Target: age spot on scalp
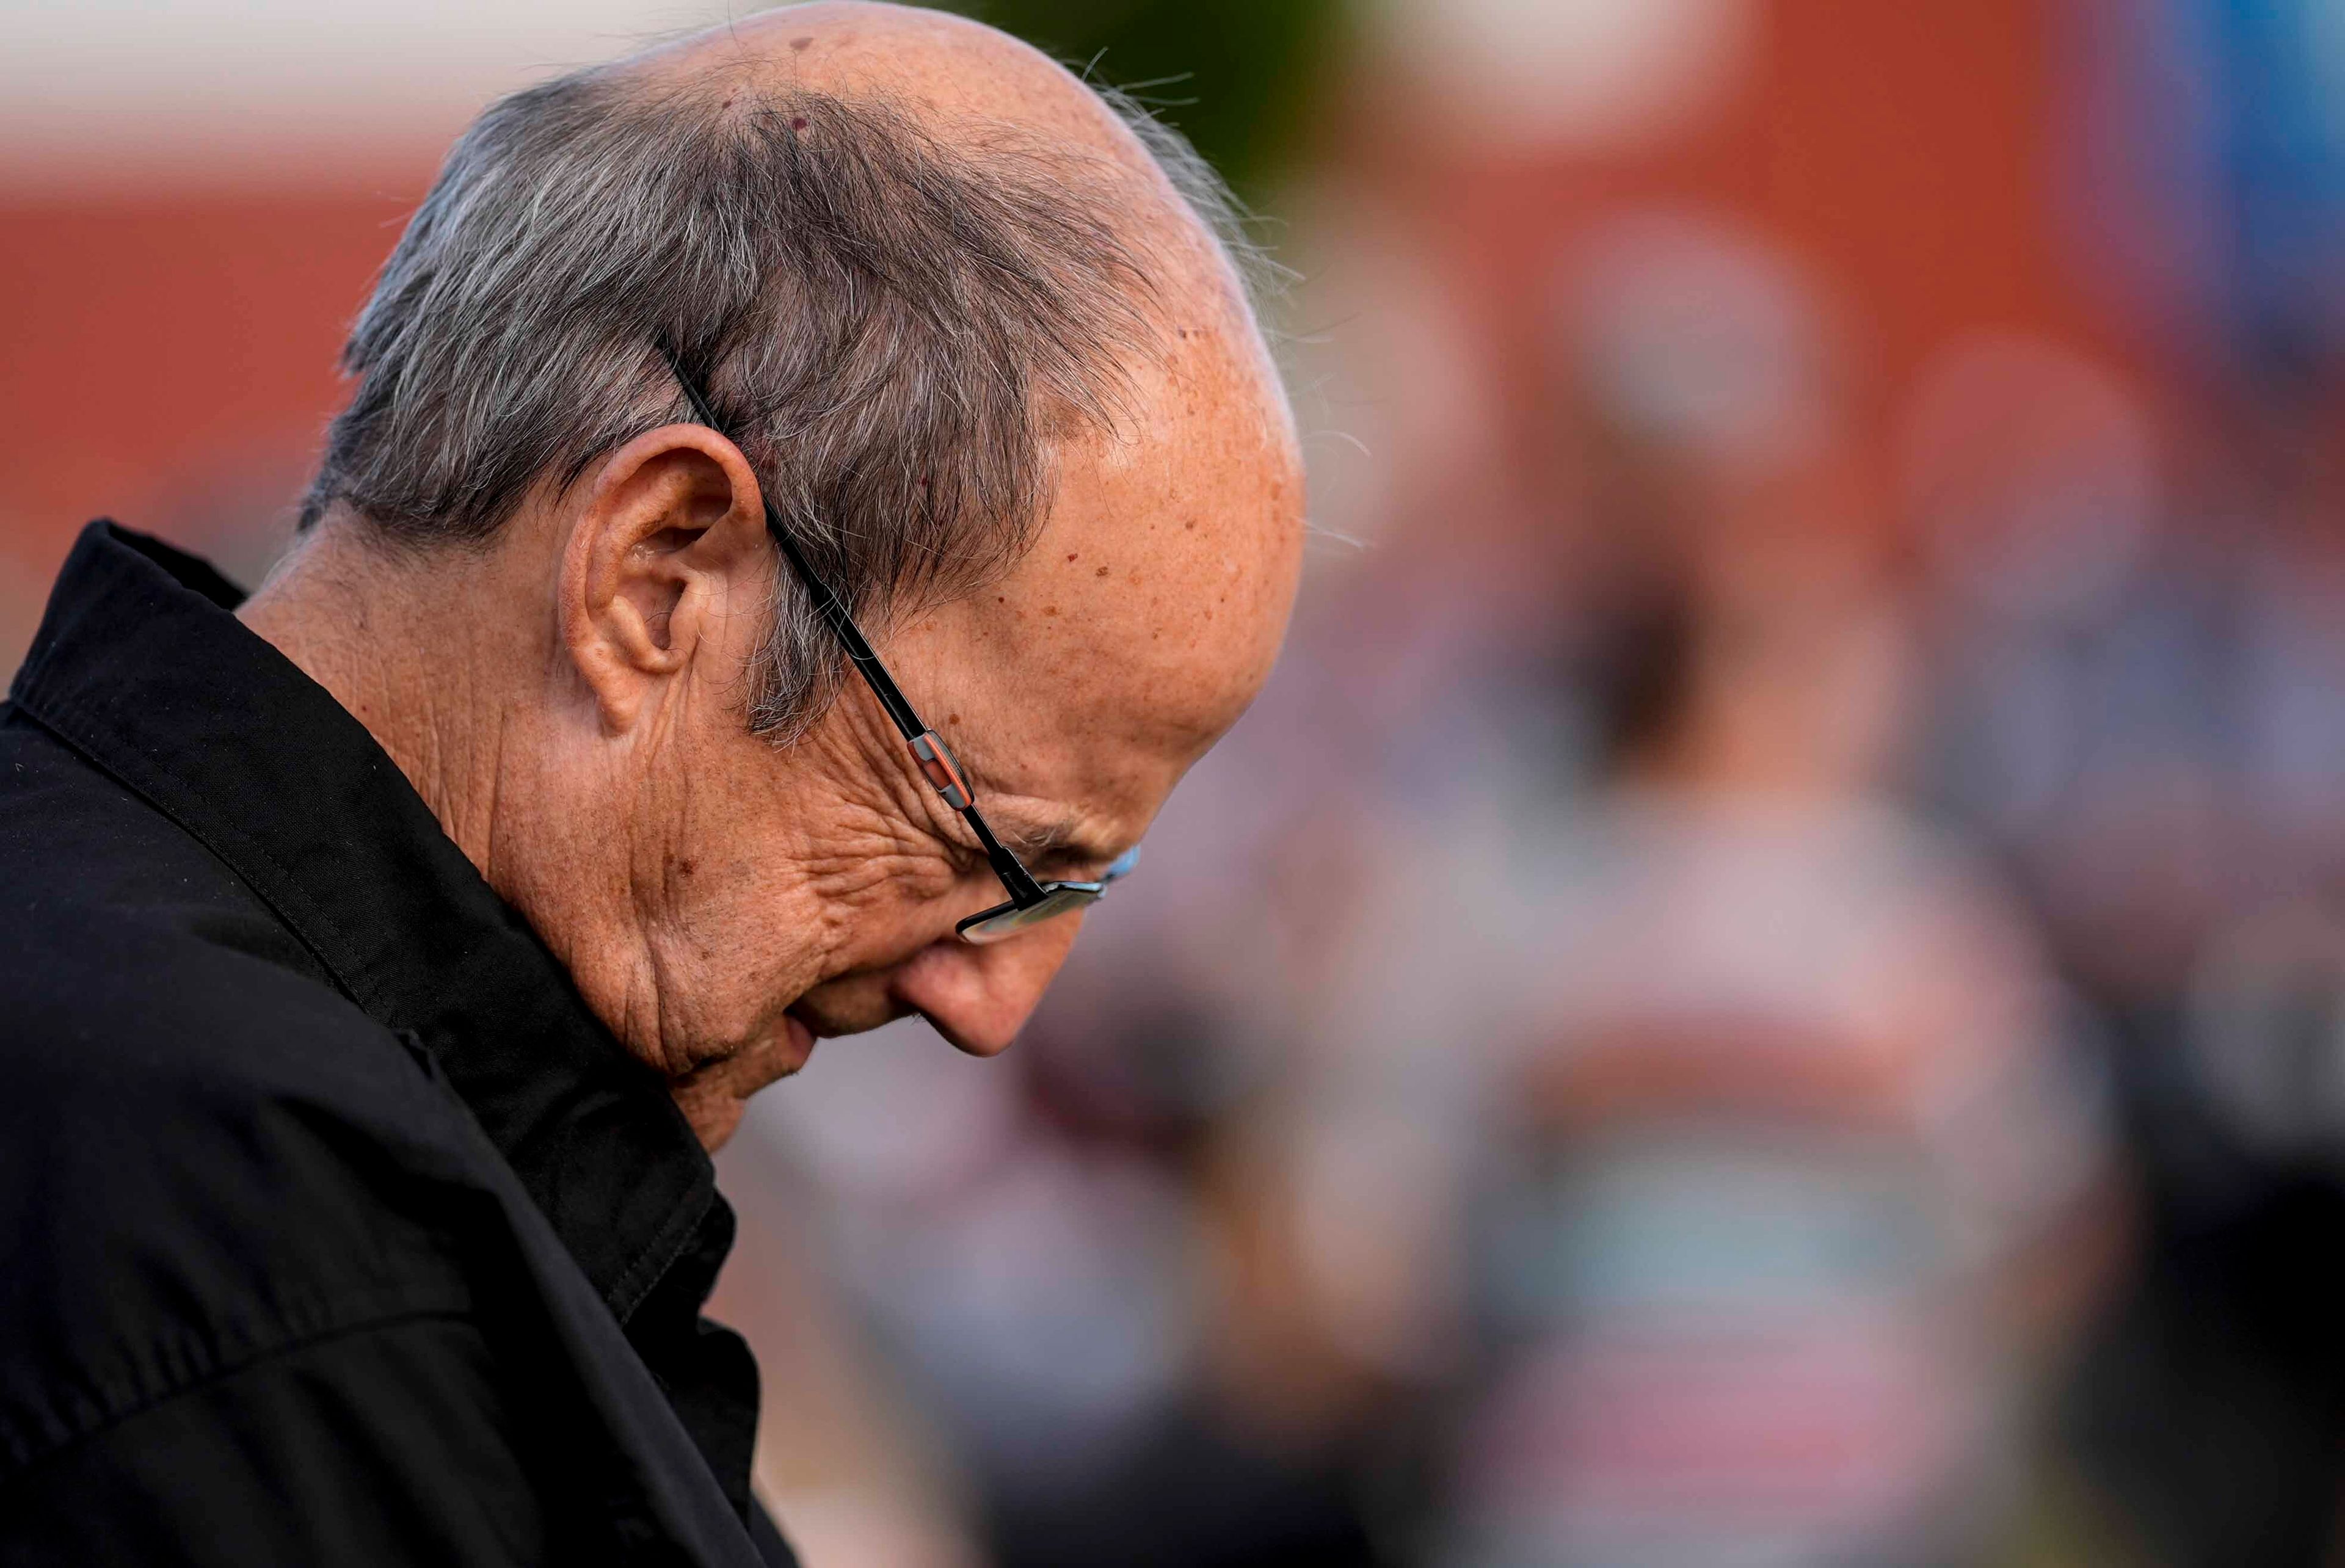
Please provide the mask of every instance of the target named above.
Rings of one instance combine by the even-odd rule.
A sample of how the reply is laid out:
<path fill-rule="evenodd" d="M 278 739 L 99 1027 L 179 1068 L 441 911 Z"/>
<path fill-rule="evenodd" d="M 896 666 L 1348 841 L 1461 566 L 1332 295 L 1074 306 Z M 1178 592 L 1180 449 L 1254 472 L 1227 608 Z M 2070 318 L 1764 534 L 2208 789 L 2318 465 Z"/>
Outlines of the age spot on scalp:
<path fill-rule="evenodd" d="M 1100 578 L 1107 578 L 1110 574 L 1110 569 L 1103 565 L 1095 569 L 1095 575 Z"/>

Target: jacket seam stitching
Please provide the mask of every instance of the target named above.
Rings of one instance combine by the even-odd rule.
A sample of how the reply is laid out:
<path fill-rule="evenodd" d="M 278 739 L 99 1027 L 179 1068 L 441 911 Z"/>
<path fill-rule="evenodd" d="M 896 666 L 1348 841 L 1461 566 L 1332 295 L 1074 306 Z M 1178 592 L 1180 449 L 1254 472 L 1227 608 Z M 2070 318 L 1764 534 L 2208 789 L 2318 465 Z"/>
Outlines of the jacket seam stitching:
<path fill-rule="evenodd" d="M 395 1328 L 411 1322 L 438 1319 L 471 1321 L 475 1317 L 470 1303 L 451 1303 L 415 1306 L 329 1325 L 224 1361 L 164 1389 L 149 1393 L 117 1410 L 112 1410 L 64 1438 L 31 1447 L 24 1454 L 0 1459 L 0 1483 L 15 1484 L 38 1467 L 108 1431 L 184 1398 L 296 1353 L 340 1340 Z"/>

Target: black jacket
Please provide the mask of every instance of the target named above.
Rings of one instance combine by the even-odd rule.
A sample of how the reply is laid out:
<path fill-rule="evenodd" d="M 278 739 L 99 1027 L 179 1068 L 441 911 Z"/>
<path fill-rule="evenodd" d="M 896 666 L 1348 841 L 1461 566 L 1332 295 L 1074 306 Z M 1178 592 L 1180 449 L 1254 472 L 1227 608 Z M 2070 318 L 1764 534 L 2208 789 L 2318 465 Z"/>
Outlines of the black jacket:
<path fill-rule="evenodd" d="M 104 522 L 76 543 L 0 719 L 0 1563 L 411 1564 L 604 1563 L 754 1564 L 789 1557 L 747 1492 L 757 1374 L 744 1342 L 698 1316 L 733 1235 L 709 1161 L 656 1077 L 623 1052 L 526 925 L 480 877 L 363 726 L 230 612 L 241 594 L 201 561 Z"/>

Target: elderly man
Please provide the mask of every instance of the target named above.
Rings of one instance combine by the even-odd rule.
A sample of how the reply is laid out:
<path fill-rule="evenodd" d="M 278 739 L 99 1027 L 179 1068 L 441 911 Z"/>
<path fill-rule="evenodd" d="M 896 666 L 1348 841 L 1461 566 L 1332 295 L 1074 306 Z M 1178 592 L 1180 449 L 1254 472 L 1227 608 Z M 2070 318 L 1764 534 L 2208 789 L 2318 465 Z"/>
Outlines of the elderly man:
<path fill-rule="evenodd" d="M 345 356 L 354 380 L 285 565 L 249 601 L 202 562 L 113 524 L 93 524 L 69 558 L 0 728 L 0 1563 L 756 1563 L 788 1555 L 747 1489 L 757 1378 L 742 1342 L 698 1316 L 732 1234 L 709 1160 L 754 1091 L 801 1066 L 817 1041 L 917 1012 L 967 1052 L 1007 1046 L 1169 791 L 1264 680 L 1289 611 L 1300 542 L 1299 472 L 1289 420 L 1195 160 L 1038 55 L 986 28 L 929 13 L 842 3 L 781 11 L 502 101 L 467 131 L 390 260 Z"/>

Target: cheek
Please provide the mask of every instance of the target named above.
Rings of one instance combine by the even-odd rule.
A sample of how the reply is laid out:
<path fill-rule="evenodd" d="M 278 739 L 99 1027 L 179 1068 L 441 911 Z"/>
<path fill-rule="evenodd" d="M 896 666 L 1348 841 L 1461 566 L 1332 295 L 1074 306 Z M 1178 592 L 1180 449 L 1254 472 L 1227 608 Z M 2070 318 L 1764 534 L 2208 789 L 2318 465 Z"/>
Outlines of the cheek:
<path fill-rule="evenodd" d="M 993 897 L 991 886 L 960 878 L 938 857 L 866 858 L 856 871 L 829 877 L 810 902 L 816 929 L 797 934 L 809 950 L 817 954 L 820 983 L 808 986 L 791 1008 L 824 1036 L 853 1033 L 877 1027 L 914 1010 L 896 989 L 901 973 L 931 961 L 929 955 L 962 947 L 952 936 L 953 922 Z"/>
<path fill-rule="evenodd" d="M 911 1009 L 892 996 L 888 971 L 880 970 L 841 977 L 815 986 L 797 999 L 789 1009 L 820 1037 L 831 1037 L 864 1032 L 907 1015 Z"/>
<path fill-rule="evenodd" d="M 793 800 L 789 780 L 773 776 L 770 756 L 766 776 L 702 779 L 693 785 L 683 834 L 655 872 L 663 904 L 707 956 L 729 958 L 769 976 L 777 966 L 796 971 L 793 995 L 817 978 L 871 962 L 857 952 L 900 929 L 912 911 L 950 891 L 953 873 L 930 846 L 914 841 L 908 828 L 877 811 L 841 804 L 811 821 L 802 798 Z"/>

